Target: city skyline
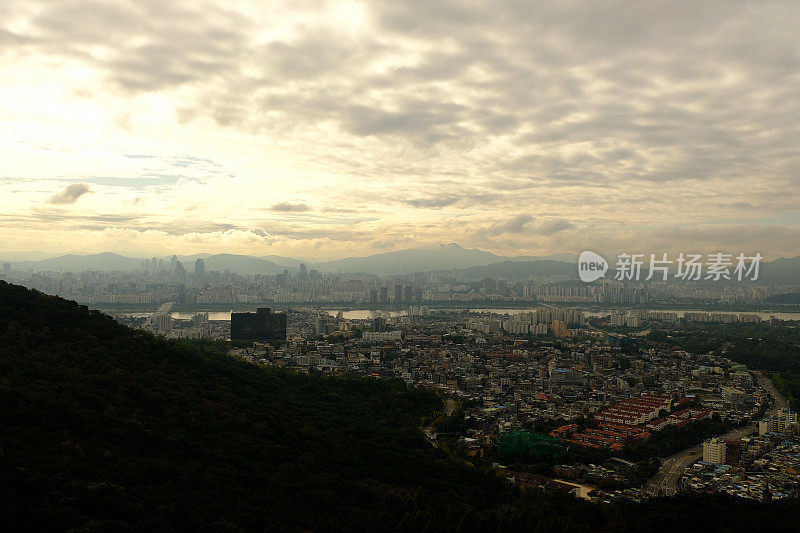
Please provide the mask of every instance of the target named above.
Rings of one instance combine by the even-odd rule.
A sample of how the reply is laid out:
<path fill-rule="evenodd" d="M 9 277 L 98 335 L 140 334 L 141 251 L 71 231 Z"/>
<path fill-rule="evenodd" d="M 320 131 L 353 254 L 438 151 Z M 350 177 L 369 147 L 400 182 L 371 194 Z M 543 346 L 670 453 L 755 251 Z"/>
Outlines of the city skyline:
<path fill-rule="evenodd" d="M 225 252 L 261 256 L 273 254 L 319 261 L 451 243 L 508 256 L 543 256 L 564 252 L 759 252 L 769 259 L 800 256 L 800 168 L 796 151 L 800 54 L 796 45 L 797 10 L 791 2 L 617 3 L 605 7 L 587 1 L 530 6 L 510 1 L 492 4 L 327 2 L 305 10 L 289 2 L 223 4 L 212 2 L 97 2 L 5 2 L 0 30 L 3 82 L 0 92 L 0 230 L 0 250 L 90 253 L 113 252 L 136 257 Z"/>
<path fill-rule="evenodd" d="M 503 256 L 479 249 L 466 249 L 455 243 L 433 247 L 406 249 L 360 256 L 353 256 L 320 261 L 308 258 L 273 255 L 262 256 L 224 253 L 172 254 L 165 256 L 130 257 L 110 252 L 91 254 L 61 254 L 30 251 L 0 252 L 0 262 L 7 271 L 12 268 L 35 272 L 47 271 L 80 272 L 89 270 L 106 271 L 148 271 L 167 269 L 171 272 L 186 268 L 181 264 L 187 261 L 190 267 L 205 269 L 206 262 L 211 262 L 213 269 L 238 273 L 276 274 L 286 269 L 303 271 L 306 267 L 324 272 L 390 274 L 463 269 L 482 267 L 509 269 L 505 274 L 522 275 L 534 276 L 547 271 L 554 274 L 554 268 L 563 274 L 576 275 L 586 283 L 602 277 L 637 282 L 654 276 L 663 281 L 719 280 L 758 281 L 764 267 L 771 282 L 780 281 L 793 285 L 800 267 L 800 257 L 766 260 L 759 255 L 713 253 L 709 254 L 681 253 L 677 255 L 635 253 L 607 254 L 603 257 L 589 250 L 580 255 L 560 253 L 544 256 Z M 587 258 L 595 258 L 599 261 L 592 262 Z"/>
<path fill-rule="evenodd" d="M 4 531 L 73 530 L 455 531 L 795 531 L 800 510 L 800 43 L 800 4 L 787 0 L 546 0 L 539 2 L 433 0 L 171 0 L 2 0 L 0 4 L 0 491 Z"/>

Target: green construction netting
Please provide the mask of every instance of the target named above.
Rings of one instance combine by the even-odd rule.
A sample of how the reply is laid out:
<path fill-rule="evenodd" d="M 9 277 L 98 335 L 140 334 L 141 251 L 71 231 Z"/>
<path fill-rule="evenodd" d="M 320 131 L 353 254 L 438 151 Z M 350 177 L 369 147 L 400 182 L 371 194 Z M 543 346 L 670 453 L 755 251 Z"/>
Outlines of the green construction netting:
<path fill-rule="evenodd" d="M 527 431 L 518 430 L 505 433 L 500 436 L 499 452 L 501 456 L 510 457 L 536 457 L 548 455 L 560 456 L 566 452 L 566 448 L 560 445 L 558 439 L 549 436 Z"/>

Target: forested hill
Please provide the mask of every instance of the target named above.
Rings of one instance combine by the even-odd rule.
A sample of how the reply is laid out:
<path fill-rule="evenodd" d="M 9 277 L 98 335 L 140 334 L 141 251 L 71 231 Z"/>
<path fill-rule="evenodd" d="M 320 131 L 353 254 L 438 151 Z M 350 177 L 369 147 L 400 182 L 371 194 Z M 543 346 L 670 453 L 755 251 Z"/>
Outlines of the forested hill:
<path fill-rule="evenodd" d="M 748 530 L 793 531 L 797 503 L 758 504 L 717 497 L 658 499 L 643 505 L 598 506 L 562 495 L 520 494 L 491 471 L 459 463 L 428 444 L 419 429 L 421 420 L 442 407 L 441 399 L 428 390 L 408 388 L 401 382 L 311 376 L 243 364 L 211 349 L 177 344 L 123 327 L 110 318 L 87 308 L 0 281 L 0 528 L 4 531 L 124 531 L 128 530 L 255 531 L 598 531 L 707 530 L 742 531 Z"/>

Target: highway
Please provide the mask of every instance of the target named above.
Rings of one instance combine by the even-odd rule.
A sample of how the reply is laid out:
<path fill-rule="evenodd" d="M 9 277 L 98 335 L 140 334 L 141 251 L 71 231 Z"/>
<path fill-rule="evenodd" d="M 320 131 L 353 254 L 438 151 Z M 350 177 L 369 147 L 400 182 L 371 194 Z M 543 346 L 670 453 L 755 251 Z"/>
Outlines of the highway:
<path fill-rule="evenodd" d="M 770 379 L 765 376 L 761 371 L 753 371 L 754 376 L 755 375 L 759 385 L 766 390 L 775 400 L 775 405 L 770 412 L 774 414 L 778 408 L 788 408 L 788 403 L 781 393 L 776 388 Z"/>
<path fill-rule="evenodd" d="M 702 458 L 702 443 L 677 453 L 665 459 L 660 469 L 645 485 L 643 489 L 645 493 L 654 496 L 658 495 L 673 496 L 677 493 L 677 483 L 682 473 L 692 464 Z M 745 427 L 732 430 L 718 437 L 725 440 L 738 440 L 753 433 L 757 430 L 757 426 L 751 423 Z"/>
<path fill-rule="evenodd" d="M 682 451 L 665 459 L 657 473 L 647 481 L 643 488 L 644 493 L 653 496 L 674 496 L 677 492 L 677 483 L 682 473 L 692 464 L 702 458 L 702 443 Z M 774 404 L 768 413 L 773 414 L 780 408 L 788 407 L 788 403 L 768 378 L 756 370 L 754 374 L 760 386 L 766 390 L 774 399 Z M 746 427 L 732 430 L 718 437 L 724 440 L 738 440 L 757 431 L 757 423 L 750 423 Z"/>

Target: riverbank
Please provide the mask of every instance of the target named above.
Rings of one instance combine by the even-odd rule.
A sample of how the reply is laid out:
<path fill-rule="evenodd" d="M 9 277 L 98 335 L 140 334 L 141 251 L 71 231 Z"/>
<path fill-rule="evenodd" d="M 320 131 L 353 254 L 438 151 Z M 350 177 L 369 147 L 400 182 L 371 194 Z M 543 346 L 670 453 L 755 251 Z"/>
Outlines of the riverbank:
<path fill-rule="evenodd" d="M 253 311 L 259 307 L 268 307 L 278 310 L 284 310 L 292 308 L 312 308 L 337 311 L 373 311 L 396 312 L 406 311 L 411 306 L 423 306 L 431 310 L 451 311 L 468 310 L 478 310 L 513 313 L 529 311 L 542 307 L 571 307 L 583 309 L 588 315 L 596 316 L 600 313 L 609 313 L 630 310 L 641 310 L 675 312 L 680 315 L 687 312 L 757 313 L 764 319 L 774 316 L 791 315 L 795 318 L 781 318 L 787 320 L 800 320 L 800 306 L 794 305 L 775 306 L 753 305 L 718 305 L 693 303 L 664 305 L 655 304 L 639 305 L 609 304 L 600 304 L 592 302 L 576 303 L 515 302 L 483 301 L 464 302 L 442 301 L 396 305 L 392 304 L 377 304 L 329 302 L 291 302 L 181 304 L 175 303 L 172 308 L 176 312 L 189 313 L 208 312 Z M 85 303 L 88 307 L 111 313 L 154 313 L 163 302 L 155 304 L 129 304 Z"/>

